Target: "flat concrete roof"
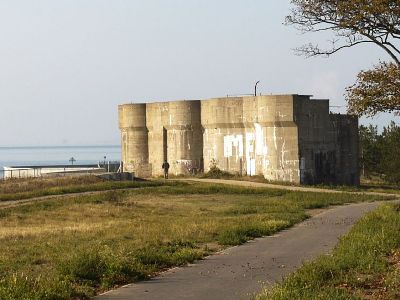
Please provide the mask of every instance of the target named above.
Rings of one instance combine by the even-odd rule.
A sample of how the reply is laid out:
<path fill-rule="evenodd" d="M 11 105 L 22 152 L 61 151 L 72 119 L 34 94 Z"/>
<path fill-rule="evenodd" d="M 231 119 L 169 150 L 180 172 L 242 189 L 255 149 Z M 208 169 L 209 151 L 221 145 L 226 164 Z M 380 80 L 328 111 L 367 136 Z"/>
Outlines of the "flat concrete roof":
<path fill-rule="evenodd" d="M 227 98 L 248 98 L 269 97 L 285 97 L 290 96 L 309 97 L 311 101 L 312 100 L 329 100 L 327 99 L 311 99 L 312 95 L 290 94 L 265 94 L 255 96 L 250 94 L 248 95 L 228 95 L 219 97 L 215 97 L 203 99 L 192 99 L 172 100 L 168 100 L 162 101 L 158 100 L 152 101 L 154 100 L 150 100 L 147 102 L 134 102 L 122 104 L 118 105 L 120 106 L 137 105 L 152 104 L 170 103 L 187 102 L 193 102 L 202 101 L 215 100 Z"/>

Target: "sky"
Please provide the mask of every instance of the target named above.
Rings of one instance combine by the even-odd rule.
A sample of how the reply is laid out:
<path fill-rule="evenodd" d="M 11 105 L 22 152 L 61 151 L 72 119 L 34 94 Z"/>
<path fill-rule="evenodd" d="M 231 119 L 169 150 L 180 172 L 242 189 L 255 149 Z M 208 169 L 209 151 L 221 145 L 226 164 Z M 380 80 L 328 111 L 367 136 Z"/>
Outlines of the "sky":
<path fill-rule="evenodd" d="M 361 46 L 341 52 L 329 58 L 306 58 L 295 55 L 293 49 L 309 42 L 316 42 L 322 46 L 332 35 L 302 34 L 283 23 L 290 10 L 290 0 L 59 0 L 0 0 L 0 146 L 91 145 L 111 145 L 120 143 L 117 108 L 118 104 L 167 100 L 200 99 L 253 92 L 255 82 L 260 80 L 259 91 L 265 94 L 308 94 L 320 98 L 330 98 L 333 112 L 345 112 L 344 89 L 353 83 L 359 70 L 370 68 L 381 59 L 388 59 L 381 50 L 372 46 Z M 398 124 L 400 118 L 387 114 L 383 114 L 378 117 L 360 120 L 364 124 L 374 123 L 382 127 L 394 119 Z"/>

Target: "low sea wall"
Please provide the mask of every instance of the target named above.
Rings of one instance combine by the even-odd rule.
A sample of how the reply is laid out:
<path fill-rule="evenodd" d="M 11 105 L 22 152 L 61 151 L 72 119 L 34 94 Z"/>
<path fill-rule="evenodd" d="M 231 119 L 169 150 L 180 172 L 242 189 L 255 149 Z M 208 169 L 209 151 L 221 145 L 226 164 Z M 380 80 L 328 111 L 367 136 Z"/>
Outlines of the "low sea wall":
<path fill-rule="evenodd" d="M 0 172 L 0 178 L 5 179 L 25 178 L 48 177 L 54 176 L 77 175 L 100 173 L 106 172 L 105 169 L 97 166 L 77 167 L 70 166 L 70 167 L 57 166 L 53 167 L 44 167 L 37 166 L 33 167 L 4 167 L 2 172 Z"/>

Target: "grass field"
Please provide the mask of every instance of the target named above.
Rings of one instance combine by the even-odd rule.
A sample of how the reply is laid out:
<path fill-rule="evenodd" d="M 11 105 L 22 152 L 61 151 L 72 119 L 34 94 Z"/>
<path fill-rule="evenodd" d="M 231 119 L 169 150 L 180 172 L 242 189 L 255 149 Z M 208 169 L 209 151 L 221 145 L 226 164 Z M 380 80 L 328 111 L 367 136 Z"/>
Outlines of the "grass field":
<path fill-rule="evenodd" d="M 302 268 L 290 276 L 274 289 L 256 297 L 257 300 L 268 299 L 274 300 L 293 299 L 389 299 L 400 299 L 400 205 L 393 205 L 385 204 L 377 210 L 369 214 L 356 224 L 349 234 L 343 237 L 331 255 L 325 255 L 310 263 L 305 264 Z"/>
<path fill-rule="evenodd" d="M 128 191 L 107 191 L 92 195 L 74 195 L 22 204 L 16 207 L 0 209 L 0 299 L 53 299 L 88 298 L 99 292 L 133 281 L 144 280 L 168 268 L 192 262 L 227 246 L 241 244 L 253 238 L 272 234 L 307 218 L 307 209 L 346 203 L 382 199 L 375 196 L 340 194 L 306 193 L 260 188 L 249 188 L 196 183 L 170 182 L 166 185 L 159 181 L 154 183 L 136 182 L 136 188 Z M 51 188 L 67 189 L 63 186 L 37 187 L 33 182 L 31 189 L 25 188 L 24 193 L 33 193 Z M 112 183 L 93 182 L 100 185 Z"/>
<path fill-rule="evenodd" d="M 357 187 L 355 186 L 350 186 L 318 185 L 304 186 L 307 187 L 313 187 L 317 188 L 326 189 L 337 190 L 347 192 L 372 192 L 390 194 L 400 194 L 400 187 L 395 185 L 381 182 L 361 181 L 361 185 Z M 236 180 L 263 183 L 268 183 L 277 185 L 294 186 L 303 186 L 301 185 L 297 185 L 292 183 L 282 182 L 272 182 L 268 180 L 261 176 L 244 176 L 240 177 L 236 176 L 221 176 L 220 179 Z M 203 178 L 209 178 L 207 177 L 200 177 Z"/>
<path fill-rule="evenodd" d="M 375 192 L 379 193 L 400 194 L 400 186 L 386 182 L 376 177 L 372 179 L 361 178 L 361 182 L 360 186 L 349 186 L 345 185 L 341 186 L 335 185 L 309 185 L 312 187 L 336 190 L 348 192 Z M 204 174 L 200 174 L 196 177 L 200 178 L 213 179 L 218 179 L 233 180 L 254 182 L 288 186 L 303 186 L 298 184 L 285 182 L 273 181 L 268 180 L 263 176 L 259 175 L 253 176 L 241 176 L 237 174 L 232 174 L 215 168 L 209 172 Z"/>
<path fill-rule="evenodd" d="M 19 179 L 0 181 L 0 201 L 10 201 L 27 199 L 44 196 L 69 194 L 96 191 L 113 190 L 142 187 L 151 187 L 164 185 L 167 184 L 161 181 L 138 182 L 136 181 L 126 181 L 122 182 L 118 181 L 108 181 L 95 176 L 83 176 L 79 177 L 71 177 L 41 178 Z M 174 183 L 166 183 L 170 184 Z"/>

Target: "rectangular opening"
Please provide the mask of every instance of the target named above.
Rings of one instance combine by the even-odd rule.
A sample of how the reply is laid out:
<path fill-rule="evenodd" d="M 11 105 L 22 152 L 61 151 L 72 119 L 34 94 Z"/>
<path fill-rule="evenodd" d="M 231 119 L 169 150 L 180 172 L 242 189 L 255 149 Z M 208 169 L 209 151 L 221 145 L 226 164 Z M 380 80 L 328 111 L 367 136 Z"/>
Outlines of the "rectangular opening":
<path fill-rule="evenodd" d="M 164 127 L 163 130 L 163 161 L 168 161 L 168 147 L 167 143 L 168 139 L 168 134 L 166 129 Z"/>

